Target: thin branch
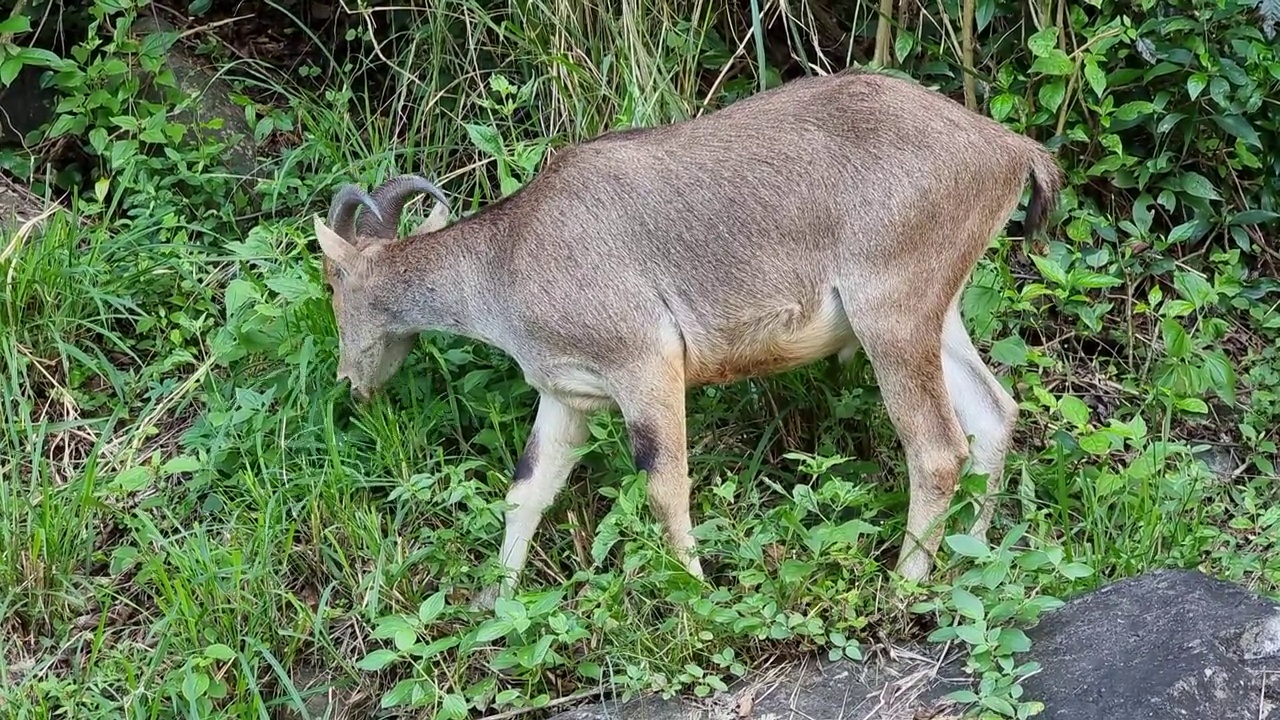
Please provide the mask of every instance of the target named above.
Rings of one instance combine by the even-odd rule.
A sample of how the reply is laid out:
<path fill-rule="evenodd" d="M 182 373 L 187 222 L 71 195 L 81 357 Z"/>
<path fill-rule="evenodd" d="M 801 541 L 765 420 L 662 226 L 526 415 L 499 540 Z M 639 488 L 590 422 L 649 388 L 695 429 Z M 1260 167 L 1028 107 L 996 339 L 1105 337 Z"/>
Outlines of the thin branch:
<path fill-rule="evenodd" d="M 873 62 L 882 67 L 888 67 L 892 55 L 891 22 L 894 8 L 892 0 L 880 0 L 878 12 L 879 16 L 877 25 L 876 40 Z"/>
<path fill-rule="evenodd" d="M 969 110 L 977 111 L 975 80 L 973 72 L 974 66 L 974 48 L 975 0 L 963 0 L 962 4 L 961 33 L 962 57 L 964 75 L 963 82 L 965 102 Z"/>

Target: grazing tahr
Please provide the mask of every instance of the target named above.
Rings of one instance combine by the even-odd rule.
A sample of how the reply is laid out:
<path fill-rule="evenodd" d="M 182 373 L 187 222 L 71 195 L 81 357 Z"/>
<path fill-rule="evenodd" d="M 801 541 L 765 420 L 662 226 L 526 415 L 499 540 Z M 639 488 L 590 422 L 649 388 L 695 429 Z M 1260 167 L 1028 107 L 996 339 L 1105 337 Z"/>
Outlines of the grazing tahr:
<path fill-rule="evenodd" d="M 514 587 L 537 527 L 576 464 L 574 449 L 586 440 L 588 413 L 615 406 L 623 414 L 636 464 L 647 473 L 651 507 L 689 573 L 703 577 L 691 531 L 685 404 L 686 388 L 784 371 L 834 354 L 844 360 L 861 347 L 873 365 L 889 415 L 906 452 L 911 500 L 897 570 L 905 579 L 927 580 L 942 535 L 941 524 L 966 459 L 990 480 L 972 533 L 986 535 L 1017 415 L 1017 405 L 987 368 L 963 326 L 957 302 L 971 270 L 1018 205 L 1028 179 L 1032 188 L 1023 228 L 1034 233 L 1057 201 L 1062 173 L 1047 149 L 936 92 L 886 74 L 852 71 L 795 80 L 698 118 L 657 127 L 609 132 L 558 152 L 524 189 L 450 225 L 445 194 L 421 176 L 400 175 L 370 193 L 345 184 L 333 198 L 327 221 L 314 220 L 340 333 L 338 377 L 362 401 L 394 375 L 421 331 L 442 329 L 494 345 L 514 358 L 540 396 L 532 432 L 515 469 L 500 556 L 508 578 L 481 595 L 483 606 Z M 437 200 L 431 218 L 413 235 L 397 238 L 405 202 L 426 192 Z"/>

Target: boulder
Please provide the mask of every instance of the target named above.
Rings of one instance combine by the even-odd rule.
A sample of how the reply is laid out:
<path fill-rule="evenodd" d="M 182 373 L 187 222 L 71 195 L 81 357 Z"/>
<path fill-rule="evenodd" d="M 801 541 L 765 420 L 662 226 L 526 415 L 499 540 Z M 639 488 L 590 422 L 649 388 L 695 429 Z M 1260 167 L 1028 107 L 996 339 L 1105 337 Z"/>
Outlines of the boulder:
<path fill-rule="evenodd" d="M 253 129 L 246 118 L 245 109 L 232 100 L 233 88 L 220 74 L 215 64 L 185 47 L 179 40 L 180 30 L 155 14 L 140 13 L 132 26 L 132 31 L 138 39 L 167 46 L 165 68 L 173 72 L 178 98 L 193 98 L 193 102 L 172 118 L 183 125 L 200 141 L 227 142 L 227 150 L 219 157 L 226 169 L 238 175 L 250 177 L 259 172 Z M 53 121 L 58 96 L 56 91 L 41 87 L 41 76 L 48 70 L 28 65 L 21 70 L 11 84 L 0 88 L 0 145 L 23 145 L 27 139 L 38 142 L 42 126 Z M 174 96 L 151 83 L 144 81 L 141 93 L 151 101 L 166 104 L 174 101 Z M 73 25 L 69 32 L 79 31 L 79 25 Z"/>
<path fill-rule="evenodd" d="M 188 50 L 178 41 L 179 31 L 170 23 L 156 15 L 140 14 L 131 29 L 140 38 L 151 38 L 168 46 L 165 66 L 173 72 L 175 84 L 183 97 L 194 97 L 193 103 L 173 117 L 204 142 L 226 142 L 228 148 L 221 158 L 226 168 L 237 175 L 252 176 L 258 171 L 253 129 L 249 125 L 244 108 L 232 101 L 233 87 L 218 74 L 217 67 L 201 56 Z M 162 102 L 167 99 L 156 86 L 146 83 L 142 91 L 153 101 Z"/>
<path fill-rule="evenodd" d="M 1027 657 L 1038 661 L 1044 670 L 1023 683 L 1027 696 L 1046 703 L 1045 720 L 1178 720 L 1263 720 L 1280 717 L 1280 606 L 1242 587 L 1192 571 L 1161 570 L 1128 579 L 1077 597 L 1044 618 L 1029 634 L 1033 645 Z"/>
<path fill-rule="evenodd" d="M 1024 698 L 1044 702 L 1043 720 L 1280 720 L 1280 605 L 1240 586 L 1193 571 L 1161 570 L 1130 578 L 1075 597 L 1027 632 L 1033 648 L 1017 662 L 1038 661 L 1043 670 L 1023 681 Z M 811 718 L 838 720 L 958 720 L 961 713 L 942 698 L 959 687 L 976 688 L 962 673 L 963 656 L 954 649 L 942 657 L 937 647 L 919 647 L 860 663 L 809 660 L 740 682 L 727 692 L 706 700 L 642 697 L 626 703 L 602 701 L 560 713 L 551 720 L 703 720 Z"/>

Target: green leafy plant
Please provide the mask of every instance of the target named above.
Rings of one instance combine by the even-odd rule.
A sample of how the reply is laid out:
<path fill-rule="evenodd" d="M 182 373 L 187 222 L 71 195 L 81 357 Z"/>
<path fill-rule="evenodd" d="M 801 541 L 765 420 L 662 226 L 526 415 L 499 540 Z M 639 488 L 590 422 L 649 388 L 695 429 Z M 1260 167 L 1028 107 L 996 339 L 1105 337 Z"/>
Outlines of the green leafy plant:
<path fill-rule="evenodd" d="M 932 642 L 958 641 L 966 646 L 969 655 L 964 669 L 977 679 L 977 688 L 954 691 L 947 697 L 963 703 L 974 703 L 982 708 L 981 718 L 1009 717 L 1023 719 L 1041 713 L 1044 703 L 1024 698 L 1020 680 L 1040 670 L 1036 662 L 1018 663 L 1014 656 L 1028 651 L 1032 643 L 1019 625 L 1033 624 L 1044 612 L 1054 610 L 1063 603 L 1053 596 L 1037 592 L 1040 586 L 1063 580 L 1074 581 L 1093 575 L 1093 570 L 1083 563 L 1065 561 L 1063 549 L 1055 547 L 1038 550 L 1014 547 L 1024 538 L 1028 525 L 1016 525 L 994 549 L 982 541 L 969 535 L 948 535 L 943 541 L 953 552 L 974 564 L 948 586 L 939 587 L 937 598 L 912 605 L 912 612 L 936 614 L 940 626 L 928 636 Z"/>

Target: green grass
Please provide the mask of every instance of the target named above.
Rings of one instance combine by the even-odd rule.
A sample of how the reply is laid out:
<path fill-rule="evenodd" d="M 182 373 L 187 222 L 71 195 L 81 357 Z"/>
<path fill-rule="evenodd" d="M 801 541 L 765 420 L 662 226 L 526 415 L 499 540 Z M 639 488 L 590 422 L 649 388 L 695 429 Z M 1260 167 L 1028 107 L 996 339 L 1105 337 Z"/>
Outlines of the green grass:
<path fill-rule="evenodd" d="M 507 478 L 529 429 L 535 398 L 509 357 L 450 336 L 426 336 L 382 397 L 356 408 L 335 388 L 336 336 L 308 220 L 338 181 L 372 182 L 405 169 L 435 175 L 472 210 L 527 179 L 551 148 L 613 126 L 650 124 L 696 113 L 709 95 L 723 103 L 758 88 L 764 54 L 752 41 L 715 92 L 708 90 L 744 38 L 764 36 L 761 17 L 656 3 L 623 20 L 567 11 L 562 3 L 520 2 L 519 31 L 476 3 L 454 2 L 420 13 L 418 27 L 384 46 L 401 73 L 382 95 L 367 91 L 365 66 L 340 58 L 294 78 L 236 64 L 287 143 L 252 196 L 215 171 L 178 172 L 164 156 L 113 169 L 106 199 L 83 195 L 34 234 L 0 242 L 0 384 L 5 411 L 0 451 L 0 715 L 7 717 L 263 717 L 305 701 L 309 677 L 337 684 L 357 717 L 384 699 L 417 702 L 425 717 L 473 717 L 577 696 L 597 688 L 707 694 L 761 663 L 819 648 L 856 658 L 872 643 L 923 638 L 969 586 L 989 609 L 1005 598 L 1063 597 L 1158 566 L 1198 567 L 1274 594 L 1280 586 L 1274 458 L 1280 391 L 1275 295 L 1258 285 L 1248 257 L 1209 253 L 1194 267 L 1172 261 L 1134 275 L 1116 259 L 1088 266 L 1114 284 L 1083 283 L 1078 245 L 1034 249 L 1020 238 L 1001 238 L 978 270 L 964 306 L 976 340 L 1011 384 L 1024 412 L 991 545 L 1015 527 L 1022 533 L 1002 560 L 954 537 L 933 589 L 898 588 L 890 575 L 905 517 L 905 467 L 868 367 L 808 368 L 765 380 L 690 392 L 689 423 L 697 531 L 713 587 L 698 588 L 670 557 L 650 514 L 617 415 L 596 417 L 585 461 L 540 532 L 518 596 L 489 615 L 467 610 L 468 596 L 493 580 Z M 1194 456 L 1201 444 L 1223 442 L 1239 451 L 1228 474 L 1216 474 Z M 1064 223 L 1085 216 L 1083 181 L 1075 174 Z M 1237 396 L 1228 405 L 1217 351 L 1225 346 Z M 941 597 L 937 612 L 912 613 L 913 600 Z M 995 568 L 984 591 L 964 571 Z M 956 507 L 966 514 L 971 478 Z"/>

